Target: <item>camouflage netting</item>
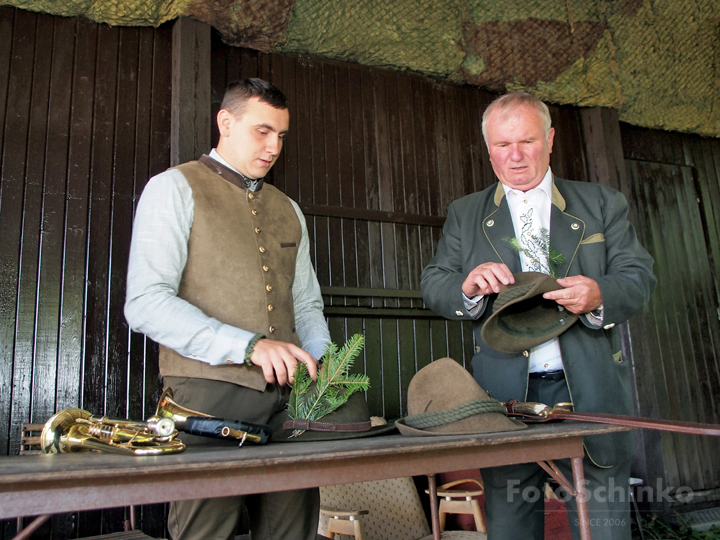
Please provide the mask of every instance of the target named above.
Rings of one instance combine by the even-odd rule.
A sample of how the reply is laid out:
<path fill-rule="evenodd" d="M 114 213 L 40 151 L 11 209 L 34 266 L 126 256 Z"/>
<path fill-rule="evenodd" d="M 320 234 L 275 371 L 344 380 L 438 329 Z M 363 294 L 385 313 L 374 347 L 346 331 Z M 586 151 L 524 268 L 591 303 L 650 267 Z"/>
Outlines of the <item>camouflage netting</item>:
<path fill-rule="evenodd" d="M 69 16 L 83 15 L 95 21 L 118 25 L 156 25 L 182 15 L 194 17 L 217 28 L 228 43 L 268 51 L 305 53 L 372 65 L 412 71 L 455 82 L 463 82 L 495 90 L 526 89 L 545 100 L 560 104 L 618 108 L 621 120 L 641 126 L 720 137 L 720 0 L 485 0 L 243 0 L 112 0 L 108 1 L 54 0 L 0 0 L 4 3 L 31 10 Z"/>

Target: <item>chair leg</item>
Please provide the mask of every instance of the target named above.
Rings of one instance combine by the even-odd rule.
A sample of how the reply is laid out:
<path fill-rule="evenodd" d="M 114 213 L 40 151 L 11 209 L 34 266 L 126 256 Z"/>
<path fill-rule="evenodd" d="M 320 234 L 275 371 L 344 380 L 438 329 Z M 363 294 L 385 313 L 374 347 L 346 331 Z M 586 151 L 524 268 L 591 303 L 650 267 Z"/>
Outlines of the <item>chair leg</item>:
<path fill-rule="evenodd" d="M 357 519 L 353 521 L 354 527 L 355 536 L 356 540 L 365 540 L 364 527 L 363 529 L 362 521 Z"/>
<path fill-rule="evenodd" d="M 476 530 L 483 533 L 487 533 L 486 526 L 483 517 L 479 502 L 477 499 L 472 499 L 471 504 L 472 512 L 476 526 Z"/>
<path fill-rule="evenodd" d="M 439 518 L 439 527 L 441 532 L 445 532 L 447 512 L 445 503 L 447 502 L 443 499 L 439 502 L 439 510 L 438 508 Z"/>

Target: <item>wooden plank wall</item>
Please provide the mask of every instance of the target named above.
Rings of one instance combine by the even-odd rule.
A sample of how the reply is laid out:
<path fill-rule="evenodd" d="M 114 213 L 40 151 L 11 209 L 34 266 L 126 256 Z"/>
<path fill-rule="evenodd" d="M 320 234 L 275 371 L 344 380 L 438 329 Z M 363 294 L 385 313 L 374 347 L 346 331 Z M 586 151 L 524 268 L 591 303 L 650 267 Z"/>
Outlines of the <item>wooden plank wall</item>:
<path fill-rule="evenodd" d="M 21 422 L 43 422 L 58 410 L 78 406 L 97 414 L 142 419 L 153 412 L 159 395 L 156 347 L 139 335 L 130 333 L 124 318 L 125 277 L 135 199 L 149 177 L 169 165 L 171 28 L 113 28 L 83 19 L 53 17 L 0 6 L 0 366 L 0 446 L 2 454 L 17 454 Z M 36 537 L 66 537 L 122 530 L 122 510 L 58 517 Z M 7 537 L 13 537 L 14 524 L 4 523 Z M 157 536 L 165 534 L 161 519 Z"/>
<path fill-rule="evenodd" d="M 448 322 L 425 310 L 419 294 L 419 275 L 434 253 L 449 202 L 494 183 L 495 179 L 481 134 L 481 113 L 495 96 L 478 88 L 441 84 L 418 76 L 301 56 L 269 55 L 226 46 L 215 36 L 213 43 L 212 85 L 214 114 L 228 82 L 244 77 L 260 77 L 271 81 L 284 91 L 291 103 L 291 127 L 282 154 L 271 174 L 272 182 L 300 204 L 306 214 L 314 252 L 314 262 L 320 284 L 326 294 L 326 310 L 334 342 L 341 343 L 355 333 L 365 333 L 366 343 L 363 366 L 357 366 L 372 379 L 368 399 L 372 414 L 393 418 L 406 414 L 407 385 L 415 372 L 435 359 L 448 355 L 469 366 L 474 346 L 470 323 Z M 570 108 L 552 109 L 558 133 L 552 167 L 562 176 L 585 180 L 585 169 L 577 111 Z"/>
<path fill-rule="evenodd" d="M 622 141 L 626 159 L 631 204 L 641 226 L 638 231 L 642 242 L 655 257 L 658 286 L 647 312 L 633 322 L 633 344 L 640 415 L 695 422 L 720 423 L 720 306 L 717 269 L 720 260 L 720 140 L 691 135 L 643 129 L 621 123 Z M 663 478 L 667 486 L 676 489 L 685 487 L 693 490 L 695 502 L 720 499 L 720 442 L 718 438 L 644 432 L 647 478 Z"/>

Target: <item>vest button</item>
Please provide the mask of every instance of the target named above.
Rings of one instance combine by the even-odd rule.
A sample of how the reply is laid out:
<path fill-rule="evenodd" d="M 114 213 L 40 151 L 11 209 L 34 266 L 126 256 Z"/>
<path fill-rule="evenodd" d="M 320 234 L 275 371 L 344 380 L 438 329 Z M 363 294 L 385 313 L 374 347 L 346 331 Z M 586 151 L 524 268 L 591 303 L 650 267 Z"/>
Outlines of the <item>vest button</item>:
<path fill-rule="evenodd" d="M 268 307 L 268 311 L 273 311 L 274 309 L 273 305 L 271 304 L 269 304 Z"/>
<path fill-rule="evenodd" d="M 256 215 L 254 216 L 258 215 L 258 211 L 255 209 L 254 209 L 251 211 L 252 215 Z"/>
<path fill-rule="evenodd" d="M 254 195 L 253 193 L 249 193 L 248 196 L 248 198 L 252 200 L 253 198 L 254 200 Z"/>
<path fill-rule="evenodd" d="M 274 326 L 270 326 L 269 328 L 269 332 L 273 333 L 275 332 L 275 328 Z"/>
<path fill-rule="evenodd" d="M 261 253 L 265 253 L 266 251 L 266 250 L 262 245 L 261 247 L 260 245 L 259 250 Z"/>
<path fill-rule="evenodd" d="M 273 287 L 270 285 L 266 285 L 266 289 L 269 293 L 270 292 L 273 290 Z"/>
<path fill-rule="evenodd" d="M 261 231 L 261 229 L 259 227 L 255 227 L 254 229 L 255 233 L 260 233 Z"/>
<path fill-rule="evenodd" d="M 262 267 L 263 271 L 267 272 L 269 271 L 269 267 L 267 265 L 263 265 Z"/>

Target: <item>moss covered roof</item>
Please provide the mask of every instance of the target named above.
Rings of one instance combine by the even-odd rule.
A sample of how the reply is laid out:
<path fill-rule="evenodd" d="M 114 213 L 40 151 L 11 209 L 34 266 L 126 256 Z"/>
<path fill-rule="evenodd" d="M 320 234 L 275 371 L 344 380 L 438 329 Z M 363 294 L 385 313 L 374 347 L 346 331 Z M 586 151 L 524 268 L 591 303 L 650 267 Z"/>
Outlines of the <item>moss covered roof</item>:
<path fill-rule="evenodd" d="M 0 4 L 65 16 L 81 16 L 112 25 L 144 26 L 157 25 L 180 16 L 190 16 L 214 26 L 228 43 L 266 51 L 302 53 L 415 72 L 445 80 L 499 90 L 525 89 L 552 103 L 617 108 L 622 121 L 641 126 L 720 137 L 720 0 L 363 0 L 0 0 Z"/>

